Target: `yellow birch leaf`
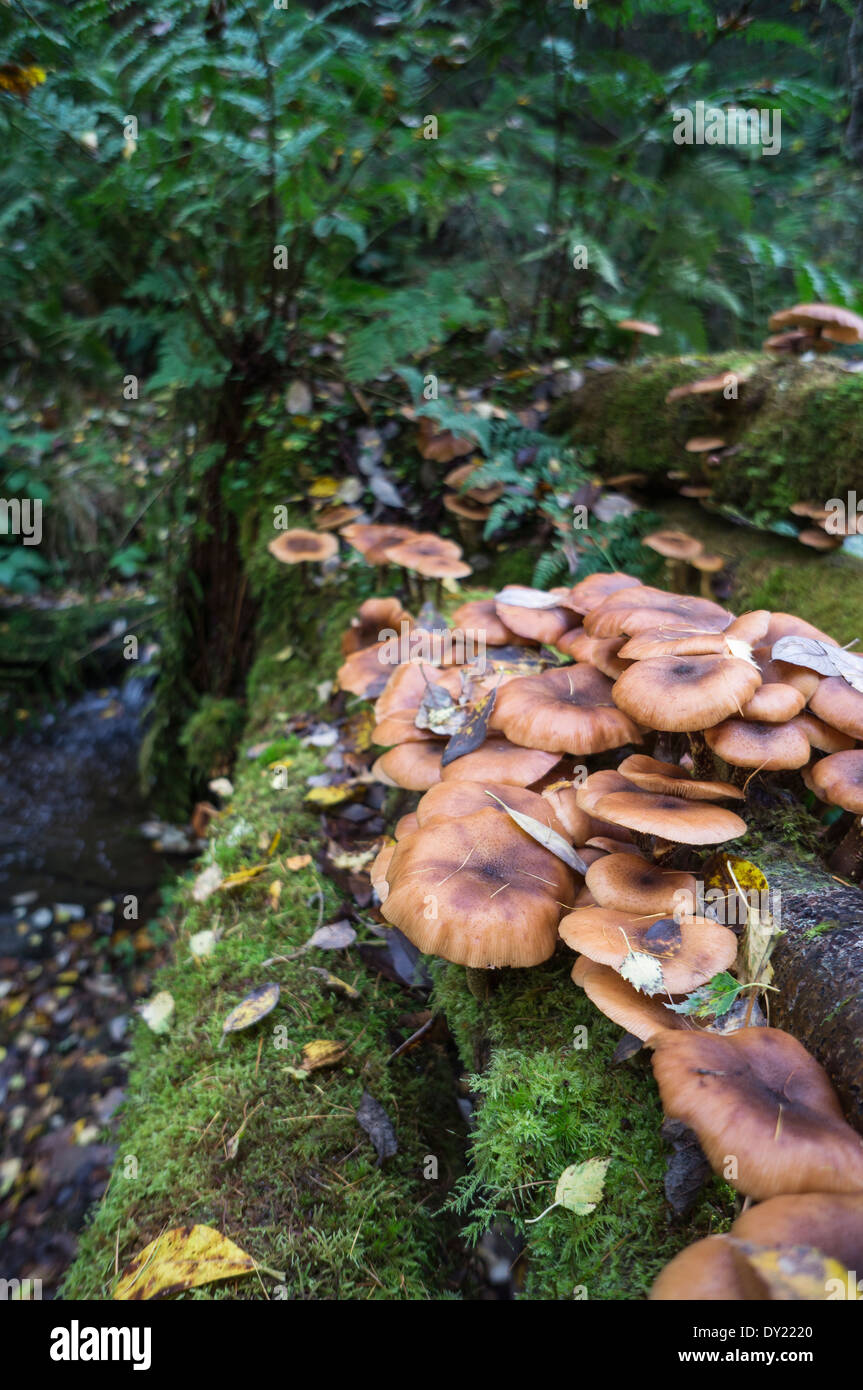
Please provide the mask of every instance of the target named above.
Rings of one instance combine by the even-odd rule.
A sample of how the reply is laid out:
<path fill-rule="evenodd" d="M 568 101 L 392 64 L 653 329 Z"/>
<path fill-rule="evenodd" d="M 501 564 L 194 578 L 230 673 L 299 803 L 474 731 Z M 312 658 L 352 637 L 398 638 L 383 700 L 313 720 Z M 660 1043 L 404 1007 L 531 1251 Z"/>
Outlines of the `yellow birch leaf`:
<path fill-rule="evenodd" d="M 279 1001 L 280 989 L 278 983 L 272 982 L 259 987 L 249 993 L 226 1017 L 222 1026 L 223 1037 L 228 1032 L 243 1030 L 253 1025 L 272 1011 Z"/>
<path fill-rule="evenodd" d="M 239 1277 L 254 1272 L 254 1259 L 214 1228 L 204 1225 L 194 1225 L 169 1229 L 150 1243 L 131 1261 L 118 1282 L 113 1297 L 122 1301 L 149 1300 L 222 1279 Z"/>
<path fill-rule="evenodd" d="M 302 1054 L 302 1066 L 304 1070 L 311 1071 L 336 1066 L 343 1060 L 347 1050 L 344 1044 L 331 1040 L 317 1040 L 303 1045 Z"/>

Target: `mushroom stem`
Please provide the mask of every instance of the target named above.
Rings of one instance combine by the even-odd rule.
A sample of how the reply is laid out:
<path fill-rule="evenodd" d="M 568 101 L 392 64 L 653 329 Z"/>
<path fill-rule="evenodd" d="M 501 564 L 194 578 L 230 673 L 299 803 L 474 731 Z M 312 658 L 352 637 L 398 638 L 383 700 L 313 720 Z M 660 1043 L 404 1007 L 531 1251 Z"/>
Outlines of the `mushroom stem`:
<path fill-rule="evenodd" d="M 863 878 L 863 818 L 856 816 L 831 858 L 830 867 L 836 872 L 854 881 Z"/>
<path fill-rule="evenodd" d="M 717 775 L 714 756 L 706 742 L 703 732 L 699 731 L 689 731 L 688 736 L 689 747 L 693 766 L 693 774 L 696 780 L 715 780 Z"/>
<path fill-rule="evenodd" d="M 714 597 L 711 585 L 711 574 L 706 570 L 700 570 L 700 576 L 699 591 L 701 596 L 711 601 Z"/>
<path fill-rule="evenodd" d="M 465 966 L 465 973 L 466 982 L 472 995 L 481 1003 L 487 1001 L 491 993 L 491 984 L 489 971 L 483 968 Z"/>

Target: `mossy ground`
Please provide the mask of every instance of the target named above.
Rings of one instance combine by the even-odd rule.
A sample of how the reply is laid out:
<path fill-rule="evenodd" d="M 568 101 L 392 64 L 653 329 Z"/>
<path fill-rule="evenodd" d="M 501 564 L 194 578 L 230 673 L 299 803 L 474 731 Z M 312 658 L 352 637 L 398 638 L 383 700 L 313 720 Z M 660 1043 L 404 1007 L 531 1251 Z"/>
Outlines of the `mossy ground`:
<path fill-rule="evenodd" d="M 235 794 L 214 838 L 214 859 L 227 872 L 264 861 L 263 845 L 282 832 L 273 867 L 248 887 L 194 903 L 190 877 L 178 886 L 168 912 L 176 938 L 173 962 L 160 973 L 156 986 L 173 994 L 176 1008 L 171 1032 L 159 1037 L 137 1023 L 116 1168 L 63 1288 L 65 1298 L 109 1298 L 116 1271 L 165 1227 L 192 1222 L 216 1225 L 266 1266 L 285 1271 L 288 1298 L 425 1298 L 445 1295 L 455 1218 L 436 1214 L 461 1166 L 463 1142 L 450 1062 L 438 1048 L 386 1063 L 404 1032 L 397 1019 L 418 1005 L 404 990 L 366 971 L 355 952 L 327 953 L 264 967 L 266 958 L 294 952 L 320 923 L 338 916 L 339 894 L 312 866 L 291 874 L 277 863 L 286 856 L 316 854 L 322 842 L 318 817 L 303 803 L 307 776 L 321 769 L 320 755 L 283 736 L 286 714 L 317 706 L 313 685 L 336 668 L 331 634 L 344 627 L 351 605 L 333 603 L 323 630 L 314 632 L 321 649 L 299 650 L 289 662 L 271 659 L 285 633 L 272 629 L 253 682 L 256 693 L 245 741 L 271 742 L 259 758 L 236 766 Z M 263 1023 L 220 1041 L 222 1019 L 249 990 L 272 979 L 281 983 L 281 1004 Z M 364 1089 L 373 1095 L 395 1123 L 400 1152 L 378 1169 L 373 1147 L 355 1119 Z M 299 1065 L 303 1044 L 329 1038 L 352 1044 L 344 1065 L 297 1081 L 287 1069 Z M 323 992 L 309 965 L 324 965 L 361 991 L 355 1004 Z M 263 1297 L 262 1284 L 253 1278 L 200 1289 L 186 1297 Z M 189 937 L 209 927 L 223 933 L 212 955 L 197 965 L 190 956 Z M 288 789 L 274 790 L 268 765 L 276 758 L 290 764 Z M 236 1159 L 226 1160 L 225 1143 L 246 1120 Z M 438 1159 L 438 1179 L 428 1181 L 422 1172 L 428 1154 Z M 284 885 L 275 909 L 266 889 L 275 877 Z M 279 1026 L 287 1027 L 287 1048 L 276 1046 Z M 282 592 L 289 613 L 292 595 L 289 581 Z M 274 1280 L 263 1276 L 271 1297 Z"/>
<path fill-rule="evenodd" d="M 729 353 L 704 357 L 656 358 L 609 373 L 589 373 L 584 387 L 554 408 L 548 428 L 568 432 L 575 442 L 593 447 L 600 470 L 607 474 L 639 471 L 658 478 L 677 468 L 695 476 L 702 471 L 703 455 L 688 454 L 683 447 L 691 436 L 719 436 L 738 450 L 709 475 L 718 499 L 743 508 L 748 516 L 784 517 L 791 502 L 812 498 L 822 503 L 860 487 L 859 460 L 863 451 L 863 379 L 825 358 L 808 364 L 758 353 Z M 721 393 L 693 396 L 667 404 L 666 393 L 673 387 L 728 372 L 740 377 L 739 398 L 726 400 Z"/>

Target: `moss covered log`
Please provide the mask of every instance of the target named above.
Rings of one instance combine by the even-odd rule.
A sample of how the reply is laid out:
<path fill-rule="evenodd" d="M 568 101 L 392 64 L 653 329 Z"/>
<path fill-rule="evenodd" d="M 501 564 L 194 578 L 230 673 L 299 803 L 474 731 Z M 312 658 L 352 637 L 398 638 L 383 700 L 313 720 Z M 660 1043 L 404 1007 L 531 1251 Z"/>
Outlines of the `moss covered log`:
<path fill-rule="evenodd" d="M 733 505 L 758 518 L 784 515 L 791 503 L 806 498 L 825 500 L 861 488 L 860 458 L 863 453 L 863 376 L 845 371 L 838 363 L 821 359 L 810 363 L 743 352 L 699 357 L 659 358 L 602 372 L 587 370 L 584 387 L 554 407 L 548 427 L 594 449 L 599 471 L 607 475 L 638 470 L 663 481 L 668 470 L 686 470 L 694 476 L 702 472 L 704 457 L 685 452 L 684 443 L 693 436 L 717 436 L 736 449 L 709 473 L 717 501 Z M 726 399 L 722 392 L 686 397 L 668 404 L 665 397 L 673 387 L 730 372 L 737 383 L 737 398 Z"/>

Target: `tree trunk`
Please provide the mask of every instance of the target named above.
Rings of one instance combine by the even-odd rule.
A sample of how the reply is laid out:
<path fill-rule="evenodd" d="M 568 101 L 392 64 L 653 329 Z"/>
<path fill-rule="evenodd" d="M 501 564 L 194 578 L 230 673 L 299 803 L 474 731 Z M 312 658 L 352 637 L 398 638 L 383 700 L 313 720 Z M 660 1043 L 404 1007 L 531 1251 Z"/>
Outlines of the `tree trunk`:
<path fill-rule="evenodd" d="M 781 925 L 786 935 L 780 939 L 773 957 L 777 993 L 770 993 L 770 1022 L 796 1036 L 825 1068 L 838 1094 L 848 1121 L 863 1133 L 863 889 L 844 886 L 817 864 L 792 862 L 778 850 L 754 856 L 773 889 L 781 892 Z"/>

